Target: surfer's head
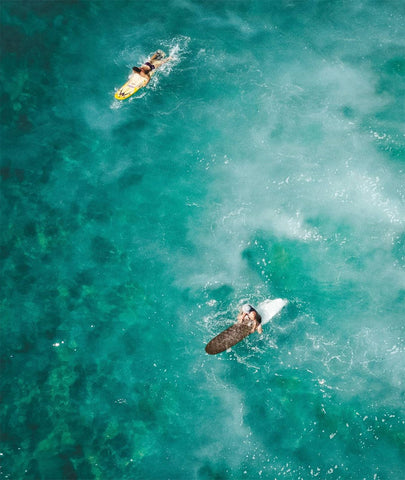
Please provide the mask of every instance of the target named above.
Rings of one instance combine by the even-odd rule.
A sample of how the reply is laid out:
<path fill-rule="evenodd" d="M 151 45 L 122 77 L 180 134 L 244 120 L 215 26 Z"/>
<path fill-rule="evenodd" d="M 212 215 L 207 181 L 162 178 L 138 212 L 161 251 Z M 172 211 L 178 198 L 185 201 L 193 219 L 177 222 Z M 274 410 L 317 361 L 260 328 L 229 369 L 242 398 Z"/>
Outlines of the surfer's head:
<path fill-rule="evenodd" d="M 140 73 L 141 69 L 138 67 L 134 66 L 133 68 L 132 66 L 132 70 L 137 73 Z"/>
<path fill-rule="evenodd" d="M 154 55 L 154 56 L 156 60 L 160 60 L 164 58 L 167 55 L 161 50 L 157 50 Z"/>
<path fill-rule="evenodd" d="M 255 310 L 254 309 L 250 304 L 244 304 L 242 307 L 242 312 L 247 314 Z"/>

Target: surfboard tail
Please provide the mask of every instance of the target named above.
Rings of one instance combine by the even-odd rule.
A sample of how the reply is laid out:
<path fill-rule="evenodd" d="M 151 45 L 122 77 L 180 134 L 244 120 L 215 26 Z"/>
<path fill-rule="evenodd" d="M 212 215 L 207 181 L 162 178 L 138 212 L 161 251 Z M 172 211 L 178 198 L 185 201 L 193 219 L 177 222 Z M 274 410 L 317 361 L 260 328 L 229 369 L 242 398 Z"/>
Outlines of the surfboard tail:
<path fill-rule="evenodd" d="M 214 338 L 206 345 L 205 350 L 208 354 L 213 355 L 220 353 L 230 348 L 238 343 L 251 333 L 251 329 L 248 325 L 235 323 L 235 324 L 231 326 L 219 334 Z"/>

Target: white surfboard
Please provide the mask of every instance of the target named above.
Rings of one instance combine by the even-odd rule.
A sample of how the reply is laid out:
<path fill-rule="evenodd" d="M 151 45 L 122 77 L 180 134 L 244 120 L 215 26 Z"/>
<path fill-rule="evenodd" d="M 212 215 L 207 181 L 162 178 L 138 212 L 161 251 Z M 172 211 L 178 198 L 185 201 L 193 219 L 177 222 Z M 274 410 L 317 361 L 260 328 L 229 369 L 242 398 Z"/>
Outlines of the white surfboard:
<path fill-rule="evenodd" d="M 262 319 L 262 325 L 267 323 L 275 316 L 279 313 L 288 302 L 287 300 L 279 298 L 272 300 L 268 299 L 264 301 L 257 305 L 256 310 L 261 315 Z"/>

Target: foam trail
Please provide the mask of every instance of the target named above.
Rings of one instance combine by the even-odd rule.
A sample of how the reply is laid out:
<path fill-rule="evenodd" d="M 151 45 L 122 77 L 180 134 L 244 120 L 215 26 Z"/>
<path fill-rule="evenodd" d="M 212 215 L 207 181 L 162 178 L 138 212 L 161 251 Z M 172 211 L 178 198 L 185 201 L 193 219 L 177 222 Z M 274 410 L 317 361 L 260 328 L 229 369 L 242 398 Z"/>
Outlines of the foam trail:
<path fill-rule="evenodd" d="M 170 50 L 169 54 L 173 59 L 177 59 L 179 55 L 180 49 L 180 48 L 179 44 L 175 44 Z"/>
<path fill-rule="evenodd" d="M 170 72 L 173 67 L 182 61 L 183 56 L 187 53 L 188 49 L 188 45 L 190 41 L 189 37 L 182 36 L 178 36 L 173 38 L 170 42 L 161 42 L 167 49 L 172 60 L 164 65 L 162 68 L 165 70 Z"/>

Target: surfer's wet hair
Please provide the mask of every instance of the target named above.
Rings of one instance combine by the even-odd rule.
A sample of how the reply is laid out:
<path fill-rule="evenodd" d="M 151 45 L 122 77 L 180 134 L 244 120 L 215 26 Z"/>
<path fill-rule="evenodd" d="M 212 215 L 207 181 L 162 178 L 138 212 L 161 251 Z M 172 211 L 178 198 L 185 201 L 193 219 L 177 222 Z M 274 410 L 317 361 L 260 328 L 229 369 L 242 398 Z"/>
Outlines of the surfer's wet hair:
<path fill-rule="evenodd" d="M 138 67 L 134 66 L 133 68 L 132 66 L 132 70 L 138 73 L 140 73 L 141 69 Z"/>

